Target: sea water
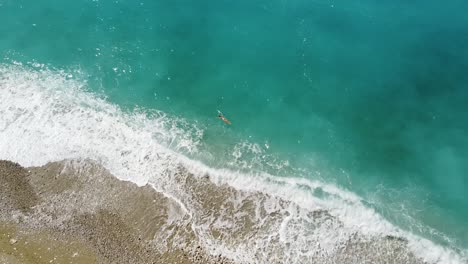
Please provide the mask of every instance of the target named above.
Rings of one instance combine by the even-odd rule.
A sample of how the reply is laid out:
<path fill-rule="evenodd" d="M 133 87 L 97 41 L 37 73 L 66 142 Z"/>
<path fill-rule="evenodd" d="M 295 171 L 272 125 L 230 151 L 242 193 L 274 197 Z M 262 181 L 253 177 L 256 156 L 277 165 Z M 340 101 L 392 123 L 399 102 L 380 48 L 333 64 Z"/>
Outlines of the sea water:
<path fill-rule="evenodd" d="M 90 158 L 100 161 L 118 177 L 142 184 L 151 182 L 152 172 L 164 169 L 170 162 L 158 163 L 158 169 L 148 160 L 165 155 L 153 150 L 163 148 L 192 164 L 230 179 L 232 185 L 248 189 L 257 175 L 269 174 L 279 181 L 319 182 L 347 193 L 395 227 L 462 256 L 468 248 L 468 138 L 468 17 L 464 15 L 468 5 L 465 1 L 453 1 L 449 4 L 433 1 L 334 1 L 326 0 L 192 1 L 180 0 L 164 1 L 94 0 L 67 2 L 50 0 L 37 2 L 0 0 L 0 96 L 2 103 L 0 125 L 1 158 L 17 161 L 26 166 L 67 158 Z M 229 126 L 217 118 L 218 109 L 233 123 Z M 310 194 L 320 197 L 321 189 Z"/>

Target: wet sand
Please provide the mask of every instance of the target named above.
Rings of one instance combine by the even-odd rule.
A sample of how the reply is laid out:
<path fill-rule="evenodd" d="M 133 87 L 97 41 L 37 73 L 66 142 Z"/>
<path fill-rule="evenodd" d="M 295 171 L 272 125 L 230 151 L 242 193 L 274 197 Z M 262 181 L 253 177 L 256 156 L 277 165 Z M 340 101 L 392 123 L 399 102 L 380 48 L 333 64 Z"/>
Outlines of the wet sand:
<path fill-rule="evenodd" d="M 67 161 L 52 163 L 37 168 L 23 168 L 19 165 L 8 161 L 0 161 L 0 263 L 262 263 L 275 259 L 268 263 L 289 263 L 284 253 L 288 246 L 272 241 L 268 248 L 258 248 L 256 255 L 242 260 L 230 260 L 214 252 L 217 245 L 210 245 L 200 239 L 201 232 L 215 241 L 234 247 L 244 244 L 255 246 L 255 238 L 269 236 L 273 226 L 279 226 L 283 220 L 278 210 L 266 211 L 260 207 L 274 200 L 280 207 L 291 208 L 293 204 L 265 194 L 240 192 L 228 186 L 218 186 L 210 182 L 208 175 L 198 179 L 182 169 L 170 179 L 189 197 L 183 201 L 189 203 L 193 211 L 189 214 L 179 203 L 148 186 L 139 187 L 131 182 L 120 181 L 103 168 L 90 161 Z M 393 237 L 363 239 L 357 234 L 332 255 L 323 256 L 319 243 L 306 246 L 316 253 L 312 258 L 317 263 L 423 263 L 407 250 L 405 240 Z M 310 217 L 316 220 L 313 225 L 340 226 L 340 222 L 327 212 L 318 210 L 312 213 Z M 214 223 L 236 223 L 228 227 Z"/>

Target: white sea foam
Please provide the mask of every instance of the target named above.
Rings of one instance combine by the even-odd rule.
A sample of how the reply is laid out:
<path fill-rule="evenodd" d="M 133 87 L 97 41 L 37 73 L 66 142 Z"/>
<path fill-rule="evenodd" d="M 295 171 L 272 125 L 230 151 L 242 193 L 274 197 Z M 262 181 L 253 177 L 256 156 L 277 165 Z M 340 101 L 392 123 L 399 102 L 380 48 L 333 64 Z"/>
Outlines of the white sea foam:
<path fill-rule="evenodd" d="M 267 253 L 266 249 L 274 250 L 273 243 L 281 244 L 282 256 L 277 256 L 279 261 L 291 263 L 312 258 L 320 248 L 320 254 L 333 255 L 336 250 L 356 233 L 368 236 L 382 237 L 388 235 L 407 238 L 409 246 L 414 253 L 430 263 L 464 263 L 467 259 L 466 251 L 459 252 L 436 245 L 432 242 L 401 230 L 388 222 L 372 209 L 366 207 L 358 196 L 333 185 L 304 179 L 276 177 L 266 173 L 246 174 L 227 169 L 212 168 L 188 158 L 183 154 L 196 152 L 203 136 L 203 131 L 181 119 L 171 118 L 160 112 L 136 111 L 129 113 L 86 90 L 86 80 L 76 79 L 79 74 L 62 71 L 49 70 L 43 66 L 36 68 L 15 63 L 0 65 L 0 158 L 18 162 L 24 166 L 40 166 L 48 162 L 66 159 L 92 159 L 97 161 L 122 180 L 132 181 L 140 185 L 150 184 L 178 202 L 190 216 L 197 213 L 191 207 L 191 198 L 179 190 L 169 176 L 178 173 L 180 165 L 196 176 L 210 175 L 210 179 L 217 184 L 227 184 L 246 193 L 259 191 L 270 195 L 268 199 L 256 204 L 258 210 L 277 212 L 283 215 L 277 226 L 272 226 L 264 236 L 259 235 L 234 247 L 208 236 L 209 226 L 204 223 L 194 223 L 194 228 L 212 252 L 247 261 L 253 259 L 262 262 L 275 257 L 274 252 Z M 239 143 L 232 155 L 239 159 L 247 151 L 251 154 L 263 154 L 262 146 Z M 317 228 L 308 213 L 324 209 L 338 221 L 323 222 Z M 212 224 L 221 229 L 230 227 L 232 223 L 218 219 Z M 315 189 L 327 194 L 326 198 L 313 196 Z M 289 205 L 285 207 L 280 206 L 279 200 L 288 201 Z M 257 211 L 257 222 L 266 221 Z M 279 169 L 289 164 L 276 163 Z M 233 200 L 234 205 L 240 203 Z"/>

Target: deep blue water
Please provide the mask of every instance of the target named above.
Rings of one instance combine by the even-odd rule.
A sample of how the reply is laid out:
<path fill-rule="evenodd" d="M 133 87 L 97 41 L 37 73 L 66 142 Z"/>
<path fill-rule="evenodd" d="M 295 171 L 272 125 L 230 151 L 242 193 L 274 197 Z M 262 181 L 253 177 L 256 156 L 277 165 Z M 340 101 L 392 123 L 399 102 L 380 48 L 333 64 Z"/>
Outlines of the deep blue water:
<path fill-rule="evenodd" d="M 81 69 L 85 74 L 91 90 L 128 111 L 138 108 L 160 110 L 172 116 L 184 118 L 204 129 L 202 151 L 191 156 L 219 168 L 234 158 L 233 149 L 240 142 L 258 143 L 265 157 L 251 170 L 263 170 L 285 177 L 306 177 L 331 182 L 357 193 L 371 206 L 395 224 L 440 243 L 468 248 L 468 15 L 468 2 L 455 0 L 448 3 L 437 1 L 298 1 L 275 0 L 129 1 L 55 1 L 0 0 L 0 54 L 5 64 L 13 61 L 42 63 L 57 69 Z M 218 108 L 232 121 L 233 126 L 224 126 L 216 117 Z M 290 169 L 279 169 L 264 164 L 288 160 Z M 244 158 L 248 161 L 257 153 L 246 153 Z M 417 230 L 414 221 L 425 227 Z M 431 235 L 431 229 L 438 231 L 439 235 Z"/>

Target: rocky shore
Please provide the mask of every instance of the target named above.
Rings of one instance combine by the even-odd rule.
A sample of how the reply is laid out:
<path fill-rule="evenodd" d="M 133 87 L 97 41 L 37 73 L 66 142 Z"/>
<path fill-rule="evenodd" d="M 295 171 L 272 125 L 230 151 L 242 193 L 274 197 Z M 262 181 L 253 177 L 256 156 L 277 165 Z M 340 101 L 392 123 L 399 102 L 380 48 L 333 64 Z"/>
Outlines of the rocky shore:
<path fill-rule="evenodd" d="M 134 183 L 120 181 L 105 171 L 93 165 L 83 171 L 67 171 L 63 163 L 52 163 L 40 168 L 23 168 L 19 165 L 8 161 L 0 161 L 0 263 L 232 263 L 225 258 L 207 254 L 195 237 L 186 221 L 174 221 L 175 224 L 162 226 L 170 221 L 168 211 L 180 210 L 179 206 L 150 187 L 137 187 Z M 99 175 L 99 177 L 89 177 L 89 175 Z"/>
<path fill-rule="evenodd" d="M 170 178 L 182 196 L 175 199 L 162 193 L 147 185 L 140 187 L 130 182 L 121 181 L 112 175 L 104 168 L 91 161 L 72 161 L 53 162 L 41 167 L 24 168 L 10 161 L 0 161 L 0 263 L 212 263 L 310 263 L 311 259 L 315 263 L 424 263 L 408 250 L 406 240 L 393 236 L 368 238 L 357 234 L 351 236 L 332 252 L 323 248 L 321 236 L 307 243 L 302 243 L 304 256 L 289 256 L 285 253 L 297 249 L 289 243 L 281 242 L 278 231 L 289 214 L 284 211 L 301 211 L 295 204 L 261 193 L 245 193 L 224 185 L 219 186 L 212 183 L 208 176 L 197 178 L 182 169 L 180 173 L 171 174 Z M 340 221 L 325 211 L 319 210 L 308 213 L 310 230 L 337 230 L 343 225 Z M 221 247 L 228 250 L 247 246 L 246 252 L 255 252 L 242 259 L 233 260 L 222 256 L 216 250 Z M 184 205 L 190 205 L 189 211 Z"/>

